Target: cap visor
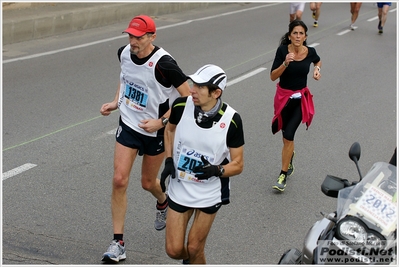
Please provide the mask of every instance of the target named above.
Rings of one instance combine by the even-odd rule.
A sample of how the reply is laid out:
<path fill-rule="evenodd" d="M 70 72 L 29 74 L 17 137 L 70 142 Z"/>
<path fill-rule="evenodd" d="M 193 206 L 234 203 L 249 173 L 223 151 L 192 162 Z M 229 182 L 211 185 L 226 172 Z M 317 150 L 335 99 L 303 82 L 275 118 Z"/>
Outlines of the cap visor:
<path fill-rule="evenodd" d="M 127 33 L 136 37 L 140 37 L 146 34 L 146 32 L 139 31 L 134 29 L 129 28 L 122 32 L 123 33 Z"/>
<path fill-rule="evenodd" d="M 197 75 L 193 74 L 193 75 L 186 76 L 189 78 L 195 83 L 198 84 L 205 84 L 209 81 L 206 81 Z"/>

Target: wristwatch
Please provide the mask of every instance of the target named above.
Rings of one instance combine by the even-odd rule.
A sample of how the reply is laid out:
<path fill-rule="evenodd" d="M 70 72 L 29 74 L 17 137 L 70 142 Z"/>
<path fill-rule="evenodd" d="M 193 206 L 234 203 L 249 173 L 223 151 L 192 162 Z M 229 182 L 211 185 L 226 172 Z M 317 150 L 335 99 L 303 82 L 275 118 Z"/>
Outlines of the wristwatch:
<path fill-rule="evenodd" d="M 161 117 L 162 122 L 163 126 L 166 126 L 167 122 L 168 124 L 169 119 L 164 117 Z"/>
<path fill-rule="evenodd" d="M 223 175 L 225 171 L 224 167 L 221 165 L 217 166 L 219 167 L 219 176 L 218 174 L 219 177 L 223 176 Z"/>

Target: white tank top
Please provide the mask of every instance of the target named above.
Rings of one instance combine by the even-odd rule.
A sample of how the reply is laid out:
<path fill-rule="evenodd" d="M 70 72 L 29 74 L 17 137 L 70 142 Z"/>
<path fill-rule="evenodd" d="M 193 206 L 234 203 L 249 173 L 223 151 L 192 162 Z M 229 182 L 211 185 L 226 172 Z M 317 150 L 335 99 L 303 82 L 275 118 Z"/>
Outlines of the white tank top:
<path fill-rule="evenodd" d="M 227 108 L 220 120 L 210 128 L 201 128 L 196 124 L 194 116 L 194 104 L 191 96 L 189 96 L 180 121 L 176 128 L 173 151 L 173 156 L 176 172 L 176 178 L 170 178 L 168 190 L 169 197 L 175 202 L 181 205 L 194 208 L 200 208 L 209 207 L 221 202 L 221 183 L 220 179 L 226 179 L 214 176 L 206 180 L 200 180 L 196 179 L 191 171 L 194 167 L 202 164 L 201 155 L 204 155 L 211 164 L 219 166 L 226 157 L 230 162 L 230 155 L 229 150 L 226 144 L 227 133 L 232 119 L 236 111 L 228 105 Z"/>
<path fill-rule="evenodd" d="M 161 48 L 143 65 L 137 65 L 131 60 L 130 49 L 130 45 L 127 45 L 123 50 L 121 54 L 121 62 L 120 85 L 118 106 L 120 111 L 122 121 L 131 128 L 136 131 L 145 135 L 155 137 L 158 132 L 148 133 L 138 126 L 143 119 L 157 119 L 161 116 L 158 113 L 159 105 L 165 102 L 173 92 L 174 99 L 177 91 L 173 86 L 166 88 L 156 80 L 155 73 L 155 67 L 160 58 L 165 55 L 170 55 L 165 50 Z"/>

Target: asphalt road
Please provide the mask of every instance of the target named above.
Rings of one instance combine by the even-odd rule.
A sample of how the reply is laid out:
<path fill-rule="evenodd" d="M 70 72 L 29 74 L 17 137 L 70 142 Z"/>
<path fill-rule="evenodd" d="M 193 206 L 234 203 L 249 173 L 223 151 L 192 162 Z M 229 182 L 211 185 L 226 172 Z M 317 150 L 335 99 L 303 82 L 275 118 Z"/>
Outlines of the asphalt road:
<path fill-rule="evenodd" d="M 281 134 L 272 135 L 270 125 L 273 114 L 273 98 L 276 84 L 269 79 L 270 69 L 280 38 L 288 29 L 289 3 L 235 3 L 228 5 L 157 17 L 158 34 L 155 44 L 163 47 L 172 54 L 188 75 L 207 62 L 217 64 L 226 70 L 229 84 L 222 98 L 242 115 L 245 133 L 245 167 L 242 174 L 231 179 L 231 203 L 220 210 L 207 241 L 206 253 L 209 264 L 275 264 L 286 249 L 301 246 L 306 233 L 315 221 L 321 218 L 320 211 L 329 212 L 335 209 L 335 200 L 322 195 L 319 187 L 327 173 L 353 180 L 358 179 L 357 170 L 347 156 L 350 145 L 357 140 L 363 148 L 359 166 L 364 174 L 377 161 L 388 161 L 396 145 L 397 135 L 397 38 L 396 3 L 392 7 L 382 36 L 377 33 L 377 8 L 371 3 L 363 3 L 355 32 L 347 30 L 350 23 L 349 3 L 323 3 L 318 28 L 313 28 L 308 3 L 302 19 L 309 27 L 307 43 L 315 47 L 323 62 L 321 81 L 314 81 L 309 74 L 308 83 L 314 97 L 316 114 L 309 130 L 301 124 L 296 136 L 295 174 L 289 179 L 285 193 L 275 193 L 272 188 L 280 169 Z M 98 264 L 112 237 L 110 203 L 114 134 L 117 125 L 118 111 L 104 118 L 99 113 L 101 105 L 113 98 L 118 83 L 119 67 L 116 53 L 118 48 L 127 43 L 127 37 L 121 34 L 128 22 L 29 42 L 3 46 L 3 160 L 2 203 L 3 231 L 2 264 L 55 264 L 59 265 Z M 155 199 L 141 188 L 139 179 L 141 159 L 134 166 L 128 191 L 129 203 L 125 229 L 127 259 L 119 264 L 181 264 L 167 256 L 164 250 L 164 232 L 158 232 L 152 227 L 155 216 Z"/>

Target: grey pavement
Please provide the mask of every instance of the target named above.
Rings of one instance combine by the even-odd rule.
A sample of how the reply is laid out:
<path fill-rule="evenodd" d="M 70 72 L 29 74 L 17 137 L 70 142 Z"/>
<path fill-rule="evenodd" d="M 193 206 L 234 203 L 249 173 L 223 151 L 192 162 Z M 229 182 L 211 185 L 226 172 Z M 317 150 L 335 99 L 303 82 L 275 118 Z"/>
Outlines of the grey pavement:
<path fill-rule="evenodd" d="M 276 82 L 270 80 L 269 73 L 280 38 L 287 31 L 289 3 L 246 3 L 232 3 L 156 16 L 160 30 L 155 44 L 164 48 L 174 57 L 185 72 L 192 73 L 203 64 L 214 63 L 226 69 L 230 83 L 223 100 L 238 111 L 244 121 L 245 133 L 245 167 L 242 174 L 231 179 L 231 203 L 220 210 L 207 241 L 206 254 L 209 265 L 275 265 L 283 252 L 292 247 L 302 248 L 307 230 L 323 216 L 319 212 L 328 213 L 336 209 L 336 199 L 325 197 L 319 188 L 327 173 L 353 181 L 358 179 L 357 169 L 348 157 L 348 149 L 355 140 L 362 145 L 362 155 L 359 164 L 363 174 L 376 162 L 389 159 L 397 142 L 397 43 L 396 2 L 392 7 L 383 35 L 378 34 L 377 10 L 373 3 L 363 4 L 355 31 L 347 30 L 350 23 L 349 3 L 323 3 L 319 28 L 309 27 L 308 44 L 315 46 L 323 61 L 321 81 L 316 81 L 309 76 L 308 81 L 316 106 L 316 114 L 309 130 L 302 124 L 295 137 L 297 141 L 294 176 L 289 181 L 284 194 L 273 192 L 272 186 L 280 170 L 281 134 L 273 135 L 270 130 Z M 129 19 L 112 25 L 4 46 L 9 59 L 19 59 L 2 65 L 3 97 L 2 107 L 3 149 L 3 172 L 33 164 L 37 166 L 2 182 L 2 266 L 12 267 L 53 265 L 69 267 L 83 265 L 98 266 L 112 236 L 110 198 L 112 188 L 114 137 L 119 111 L 105 118 L 98 113 L 101 105 L 114 97 L 120 70 L 116 53 L 118 48 L 127 44 L 126 36 L 120 33 L 127 25 Z M 153 229 L 155 199 L 141 187 L 141 158 L 133 168 L 129 189 L 129 201 L 125 227 L 128 256 L 121 266 L 168 265 L 181 264 L 165 253 L 165 232 Z M 310 9 L 305 8 L 304 20 L 309 26 L 313 22 Z"/>
<path fill-rule="evenodd" d="M 174 13 L 197 8 L 203 8 L 212 5 L 220 5 L 221 3 L 198 2 L 150 3 L 136 2 L 126 3 L 107 2 L 91 3 L 87 2 L 63 3 L 25 3 L 2 3 L 3 43 L 5 45 L 69 33 L 76 31 L 105 26 L 129 20 L 134 16 L 140 14 L 146 14 L 154 17 L 166 14 Z"/>

